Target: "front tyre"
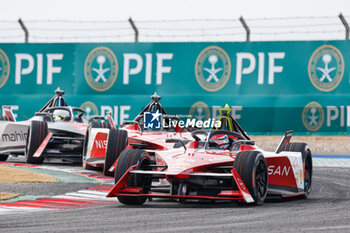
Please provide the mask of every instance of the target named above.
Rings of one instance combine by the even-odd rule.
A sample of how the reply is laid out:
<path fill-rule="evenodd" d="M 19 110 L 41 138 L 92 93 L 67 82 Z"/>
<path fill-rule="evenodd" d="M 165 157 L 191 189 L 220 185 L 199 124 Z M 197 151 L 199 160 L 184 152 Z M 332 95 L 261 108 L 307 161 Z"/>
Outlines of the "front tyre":
<path fill-rule="evenodd" d="M 117 183 L 120 179 L 130 167 L 137 164 L 137 170 L 150 170 L 150 166 L 151 162 L 149 154 L 146 151 L 138 149 L 127 149 L 121 153 L 117 163 L 115 174 L 115 183 Z M 142 193 L 147 193 L 150 189 L 151 184 L 152 180 L 150 177 L 142 175 L 131 174 L 127 182 L 127 186 L 132 187 L 142 187 Z M 142 205 L 146 201 L 147 197 L 137 197 L 119 196 L 118 199 L 121 203 L 128 205 Z"/>
<path fill-rule="evenodd" d="M 128 143 L 128 134 L 126 130 L 111 129 L 108 136 L 107 148 L 106 151 L 104 167 L 103 172 L 105 176 L 109 176 L 113 177 L 114 175 L 114 171 L 109 171 L 109 170 L 117 159 L 123 150 L 124 150 Z"/>
<path fill-rule="evenodd" d="M 243 151 L 238 153 L 234 162 L 234 167 L 240 175 L 245 185 L 253 198 L 256 205 L 262 205 L 267 195 L 268 179 L 267 164 L 265 159 L 262 153 L 257 151 Z"/>
<path fill-rule="evenodd" d="M 47 135 L 48 133 L 48 127 L 46 122 L 42 121 L 31 121 L 30 124 L 28 131 L 26 144 L 25 155 L 25 161 L 26 163 L 35 164 L 42 164 L 45 157 L 41 156 L 39 158 L 33 157 L 34 154 L 41 144 Z"/>

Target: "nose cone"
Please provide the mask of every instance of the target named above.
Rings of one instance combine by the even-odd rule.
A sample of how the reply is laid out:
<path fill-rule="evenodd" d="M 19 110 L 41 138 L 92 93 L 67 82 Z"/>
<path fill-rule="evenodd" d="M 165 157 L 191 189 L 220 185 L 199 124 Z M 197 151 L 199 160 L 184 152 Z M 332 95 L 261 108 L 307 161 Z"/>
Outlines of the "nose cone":
<path fill-rule="evenodd" d="M 166 155 L 166 151 L 162 152 L 166 156 L 162 156 L 162 159 L 165 160 L 168 166 L 167 172 L 169 175 L 188 174 L 195 172 L 200 169 L 201 170 L 206 169 L 203 167 L 211 166 L 217 164 L 227 163 L 229 162 L 233 164 L 234 159 L 231 152 L 224 151 L 220 151 L 216 150 L 210 151 L 201 151 L 189 150 L 185 151 L 182 149 L 177 149 L 178 153 L 174 153 L 173 155 Z"/>
<path fill-rule="evenodd" d="M 48 122 L 48 128 L 54 130 L 59 131 L 72 133 L 79 134 L 83 136 L 86 134 L 87 126 L 89 125 L 80 123 L 61 122 L 51 122 L 53 123 Z"/>

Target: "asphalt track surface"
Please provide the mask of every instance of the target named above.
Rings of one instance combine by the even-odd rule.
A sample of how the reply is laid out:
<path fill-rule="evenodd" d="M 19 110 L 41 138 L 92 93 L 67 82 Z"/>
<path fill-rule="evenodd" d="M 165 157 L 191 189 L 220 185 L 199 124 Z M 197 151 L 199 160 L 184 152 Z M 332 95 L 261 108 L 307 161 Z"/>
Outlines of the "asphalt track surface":
<path fill-rule="evenodd" d="M 234 203 L 205 204 L 201 203 L 184 204 L 161 201 L 146 202 L 144 206 L 132 207 L 117 203 L 86 208 L 35 212 L 31 213 L 19 213 L 0 216 L 0 232 L 199 232 L 203 233 L 208 232 L 350 232 L 350 168 L 330 168 L 314 167 L 312 192 L 309 199 L 268 200 L 261 206 L 239 206 Z"/>

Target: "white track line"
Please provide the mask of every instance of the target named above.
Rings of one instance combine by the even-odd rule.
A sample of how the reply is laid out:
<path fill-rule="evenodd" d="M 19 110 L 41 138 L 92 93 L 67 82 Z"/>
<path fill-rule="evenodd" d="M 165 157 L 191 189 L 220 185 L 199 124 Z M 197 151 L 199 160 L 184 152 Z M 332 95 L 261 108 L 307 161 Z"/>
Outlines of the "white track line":
<path fill-rule="evenodd" d="M 82 193 L 76 192 L 72 192 L 74 193 L 67 193 L 64 195 L 73 196 L 84 198 L 87 198 L 99 200 L 110 200 L 110 198 L 108 198 L 105 196 L 97 195 Z"/>
<path fill-rule="evenodd" d="M 326 158 L 313 158 L 313 166 L 316 167 L 350 167 L 350 159 L 346 159 Z"/>
<path fill-rule="evenodd" d="M 18 213 L 29 212 L 40 211 L 43 209 L 41 208 L 25 207 L 9 207 L 5 206 L 0 208 L 0 215 L 3 214 L 9 214 Z"/>
<path fill-rule="evenodd" d="M 109 193 L 108 191 L 104 191 L 90 190 L 81 190 L 79 191 L 78 192 L 78 193 L 82 193 L 94 195 L 98 195 L 100 196 L 107 197 L 105 196 Z"/>

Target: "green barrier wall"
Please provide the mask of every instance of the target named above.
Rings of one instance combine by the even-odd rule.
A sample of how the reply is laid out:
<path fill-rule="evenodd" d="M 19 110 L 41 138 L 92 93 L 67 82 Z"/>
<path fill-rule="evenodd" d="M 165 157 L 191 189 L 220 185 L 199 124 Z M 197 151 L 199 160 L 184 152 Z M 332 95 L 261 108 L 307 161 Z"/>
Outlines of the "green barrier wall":
<path fill-rule="evenodd" d="M 156 92 L 163 97 L 162 102 L 165 108 L 172 114 L 190 114 L 198 118 L 213 117 L 218 114 L 217 108 L 226 104 L 233 106 L 232 114 L 236 116 L 239 122 L 248 132 L 263 133 L 277 133 L 284 130 L 293 129 L 301 134 L 311 133 L 315 134 L 347 134 L 350 126 L 350 75 L 347 64 L 350 58 L 350 41 L 313 41 L 308 42 L 192 43 L 137 43 L 89 44 L 0 44 L 0 105 L 11 105 L 19 120 L 23 120 L 30 117 L 46 103 L 58 86 L 66 92 L 66 99 L 69 104 L 83 107 L 90 114 L 104 114 L 111 110 L 118 125 L 121 121 L 132 119 L 150 100 L 149 96 Z"/>

